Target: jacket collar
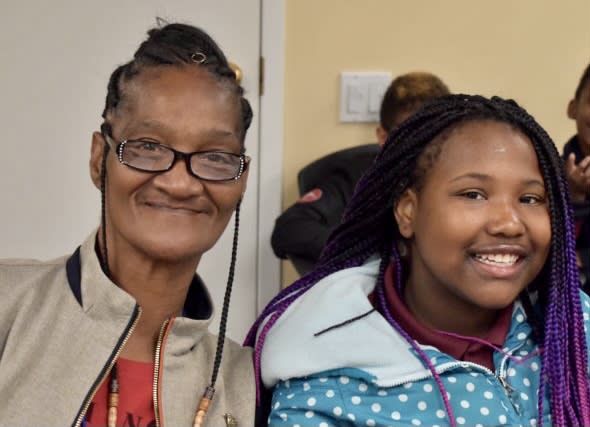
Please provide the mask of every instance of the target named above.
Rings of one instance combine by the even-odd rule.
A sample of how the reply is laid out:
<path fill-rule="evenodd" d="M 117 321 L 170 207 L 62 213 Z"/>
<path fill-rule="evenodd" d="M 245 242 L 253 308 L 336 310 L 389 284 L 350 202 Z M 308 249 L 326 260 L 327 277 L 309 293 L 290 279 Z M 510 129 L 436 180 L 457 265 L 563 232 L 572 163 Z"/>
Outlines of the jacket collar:
<path fill-rule="evenodd" d="M 322 279 L 288 307 L 269 332 L 261 355 L 262 379 L 266 387 L 270 387 L 280 380 L 306 376 L 325 371 L 347 368 L 359 369 L 367 375 L 366 379 L 380 386 L 389 386 L 416 378 L 430 376 L 430 372 L 419 359 L 408 342 L 376 311 L 355 321 L 316 336 L 317 332 L 322 331 L 368 312 L 373 308 L 367 296 L 374 291 L 380 259 L 371 258 L 362 266 L 341 270 Z M 521 343 L 513 335 L 524 333 L 527 337 L 531 332 L 522 305 L 516 301 L 512 315 L 512 321 L 505 345 L 510 348 Z M 458 362 L 449 356 L 439 357 L 444 354 L 432 346 L 420 346 L 428 355 L 437 357 L 437 370 L 444 370 Z M 258 329 L 264 329 L 264 322 Z"/>
<path fill-rule="evenodd" d="M 86 314 L 106 328 L 112 328 L 120 333 L 120 328 L 128 322 L 137 306 L 135 299 L 111 281 L 103 272 L 95 249 L 97 232 L 93 232 L 74 252 L 68 259 L 66 263 L 66 273 L 69 286 L 75 299 Z M 213 303 L 202 279 L 195 274 L 187 295 L 182 316 L 174 318 L 170 333 L 180 338 L 171 350 L 175 353 L 183 353 L 193 348 L 206 332 L 212 320 L 214 313 Z"/>

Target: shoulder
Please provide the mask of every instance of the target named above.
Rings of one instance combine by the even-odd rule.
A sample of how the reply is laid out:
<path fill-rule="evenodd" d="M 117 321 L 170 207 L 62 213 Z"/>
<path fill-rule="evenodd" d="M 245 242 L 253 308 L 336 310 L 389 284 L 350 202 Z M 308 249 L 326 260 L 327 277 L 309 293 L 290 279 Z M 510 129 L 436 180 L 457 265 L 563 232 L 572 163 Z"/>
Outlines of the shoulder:
<path fill-rule="evenodd" d="M 410 352 L 408 344 L 373 307 L 367 297 L 373 291 L 378 267 L 379 260 L 371 260 L 362 266 L 343 270 L 322 279 L 289 307 L 270 330 L 266 338 L 261 357 L 262 378 L 265 385 L 271 387 L 281 380 L 307 376 L 319 372 L 348 367 L 367 372 L 377 383 L 386 382 L 404 375 L 423 371 L 423 367 Z M 346 322 L 358 316 L 358 321 Z"/>
<path fill-rule="evenodd" d="M 6 301 L 5 297 L 14 296 L 22 292 L 47 282 L 48 284 L 54 276 L 58 274 L 63 274 L 65 265 L 66 257 L 62 257 L 51 261 L 41 261 L 29 259 L 10 259 L 0 260 L 0 301 Z"/>
<path fill-rule="evenodd" d="M 224 342 L 219 375 L 228 379 L 234 381 L 238 378 L 247 378 L 251 383 L 253 380 L 253 352 L 252 348 L 243 346 L 229 338 L 225 337 Z M 217 347 L 218 335 L 207 332 L 203 340 L 199 345 L 203 344 L 206 356 L 213 364 Z"/>
<path fill-rule="evenodd" d="M 38 314 L 41 306 L 51 300 L 54 306 L 60 306 L 57 302 L 62 294 L 55 286 L 64 282 L 55 279 L 61 275 L 65 278 L 65 258 L 47 262 L 42 262 L 34 260 L 14 260 L 0 260 L 0 355 L 2 351 L 3 343 L 17 318 L 29 319 Z"/>
<path fill-rule="evenodd" d="M 219 395 L 223 395 L 225 400 L 232 410 L 242 414 L 247 414 L 244 419 L 250 420 L 250 426 L 254 421 L 256 394 L 256 387 L 252 354 L 252 349 L 244 347 L 230 339 L 226 338 L 224 344 L 223 353 L 216 387 Z M 210 338 L 216 342 L 218 337 L 213 334 Z"/>

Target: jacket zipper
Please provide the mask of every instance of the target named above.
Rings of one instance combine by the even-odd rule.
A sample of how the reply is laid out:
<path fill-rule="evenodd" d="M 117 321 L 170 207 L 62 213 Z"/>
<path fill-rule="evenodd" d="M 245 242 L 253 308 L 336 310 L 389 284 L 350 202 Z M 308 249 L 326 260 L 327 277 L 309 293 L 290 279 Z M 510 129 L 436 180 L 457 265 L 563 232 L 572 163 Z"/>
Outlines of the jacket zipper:
<path fill-rule="evenodd" d="M 466 368 L 471 367 L 483 371 L 489 375 L 496 377 L 505 391 L 509 401 L 510 401 L 516 413 L 520 415 L 520 410 L 515 406 L 512 397 L 514 390 L 506 380 L 507 375 L 506 364 L 508 357 L 520 348 L 524 343 L 521 344 L 507 353 L 500 363 L 500 369 L 498 374 L 483 366 L 472 362 L 463 361 L 459 362 L 453 362 L 442 365 L 437 369 L 435 368 L 436 372 L 440 374 L 458 367 Z M 418 381 L 432 377 L 432 373 L 429 371 L 425 374 L 419 374 L 411 377 L 407 377 L 400 381 L 389 383 L 385 386 L 390 387 L 396 387 L 408 383 Z"/>
<path fill-rule="evenodd" d="M 507 395 L 507 396 L 513 407 L 513 408 L 518 415 L 521 415 L 521 411 L 516 405 L 513 400 L 514 389 L 506 380 L 507 374 L 506 363 L 509 357 L 510 356 L 524 345 L 524 342 L 521 342 L 518 346 L 508 351 L 502 360 L 500 367 L 500 372 L 498 378 Z"/>
<path fill-rule="evenodd" d="M 161 353 L 163 342 L 167 327 L 169 324 L 170 320 L 168 319 L 163 322 L 163 323 L 160 329 L 155 351 L 154 364 L 154 372 L 153 383 L 152 396 L 156 427 L 161 427 L 160 412 L 160 406 L 159 402 L 158 389 L 159 385 L 158 382 L 159 378 L 161 357 Z"/>
<path fill-rule="evenodd" d="M 122 339 L 115 348 L 103 370 L 102 374 L 96 380 L 87 396 L 73 425 L 75 427 L 80 427 L 81 424 L 92 401 L 98 389 L 106 377 L 112 369 L 122 350 L 135 328 L 141 315 L 141 309 L 137 304 Z"/>

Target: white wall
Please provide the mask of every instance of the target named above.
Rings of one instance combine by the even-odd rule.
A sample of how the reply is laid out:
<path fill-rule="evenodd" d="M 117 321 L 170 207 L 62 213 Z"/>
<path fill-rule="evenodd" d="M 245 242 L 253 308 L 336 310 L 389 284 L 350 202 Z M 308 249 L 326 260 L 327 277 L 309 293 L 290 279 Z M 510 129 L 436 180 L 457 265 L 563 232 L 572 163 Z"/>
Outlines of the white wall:
<path fill-rule="evenodd" d="M 121 0 L 88 1 L 54 0 L 50 2 L 33 1 L 3 2 L 0 20 L 0 148 L 0 257 L 28 257 L 46 259 L 72 252 L 99 222 L 100 195 L 89 179 L 88 164 L 91 133 L 99 128 L 109 74 L 118 65 L 129 60 L 139 43 L 146 38 L 147 29 L 155 26 L 155 16 L 201 26 L 217 40 L 230 59 L 240 65 L 243 71 L 245 87 L 256 117 L 258 117 L 258 61 L 260 46 L 260 0 L 195 0 L 189 1 Z M 248 152 L 254 157 L 244 204 L 235 289 L 229 327 L 231 336 L 240 341 L 256 314 L 257 278 L 258 128 L 256 119 L 246 141 Z M 205 257 L 199 269 L 217 300 L 221 300 L 229 265 L 232 225 L 219 247 Z"/>

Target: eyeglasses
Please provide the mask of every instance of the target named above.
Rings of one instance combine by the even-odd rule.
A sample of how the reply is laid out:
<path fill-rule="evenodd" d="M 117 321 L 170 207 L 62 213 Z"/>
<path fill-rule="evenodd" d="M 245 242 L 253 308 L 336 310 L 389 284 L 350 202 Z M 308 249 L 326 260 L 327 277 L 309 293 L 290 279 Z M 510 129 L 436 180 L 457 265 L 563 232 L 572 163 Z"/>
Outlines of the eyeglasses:
<path fill-rule="evenodd" d="M 144 172 L 159 173 L 169 171 L 179 159 L 184 160 L 189 174 L 199 179 L 210 181 L 226 181 L 239 179 L 246 170 L 251 158 L 243 154 L 238 154 L 214 151 L 207 151 L 186 153 L 178 151 L 156 142 L 144 140 L 127 140 L 117 143 L 104 131 L 103 136 L 107 144 L 116 151 L 119 162 L 131 168 Z"/>

